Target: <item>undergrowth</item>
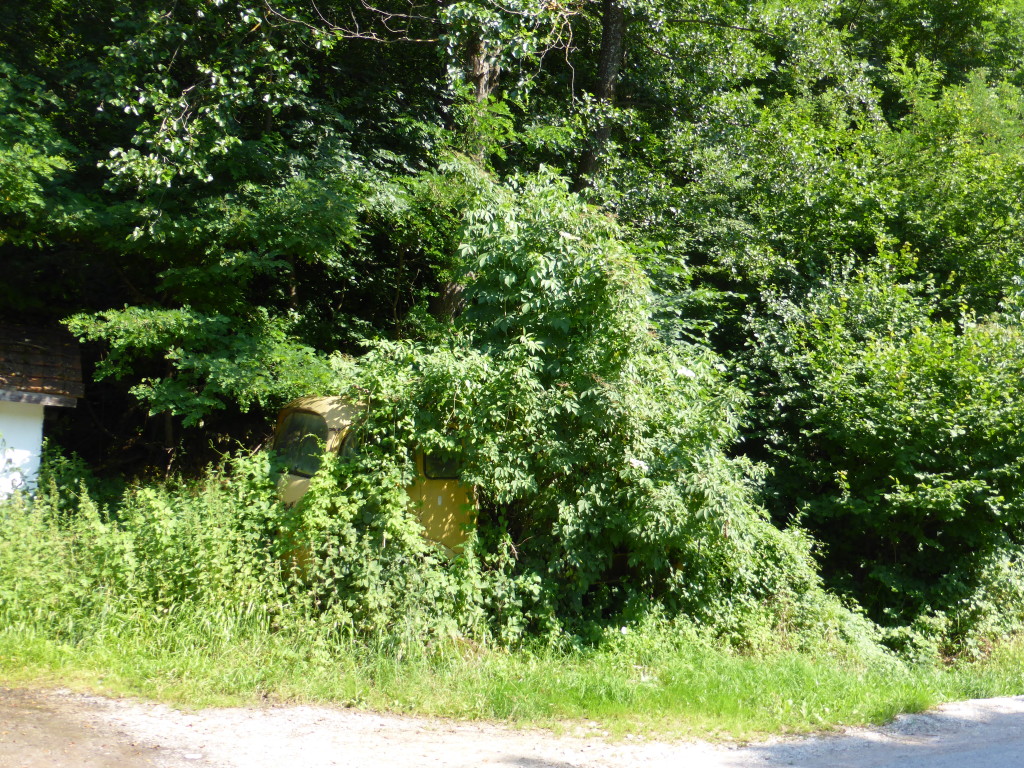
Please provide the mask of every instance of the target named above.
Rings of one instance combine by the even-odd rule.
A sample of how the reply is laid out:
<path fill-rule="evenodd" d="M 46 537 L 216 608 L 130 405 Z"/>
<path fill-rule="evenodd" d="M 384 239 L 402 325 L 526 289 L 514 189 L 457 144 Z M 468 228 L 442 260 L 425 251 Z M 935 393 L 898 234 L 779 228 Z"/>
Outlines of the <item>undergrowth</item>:
<path fill-rule="evenodd" d="M 501 554 L 469 551 L 452 561 L 439 557 L 401 516 L 381 509 L 332 518 L 331 526 L 349 546 L 331 546 L 308 509 L 285 509 L 276 502 L 265 455 L 234 459 L 199 480 L 133 486 L 100 505 L 84 485 L 76 493 L 50 485 L 32 499 L 16 497 L 0 504 L 0 676 L 13 683 L 54 681 L 104 692 L 134 693 L 187 705 L 304 701 L 465 718 L 499 719 L 558 727 L 586 721 L 602 732 L 736 737 L 880 721 L 948 699 L 1021 692 L 1024 687 L 1024 648 L 1007 643 L 983 660 L 950 665 L 908 662 L 883 649 L 867 622 L 822 592 L 807 592 L 805 606 L 763 606 L 761 612 L 722 613 L 744 621 L 707 622 L 685 614 L 670 615 L 653 601 L 647 614 L 612 617 L 582 633 L 557 628 L 509 639 L 506 619 L 495 619 L 495 599 L 514 587 Z M 307 556 L 299 568 L 293 553 L 301 542 Z"/>

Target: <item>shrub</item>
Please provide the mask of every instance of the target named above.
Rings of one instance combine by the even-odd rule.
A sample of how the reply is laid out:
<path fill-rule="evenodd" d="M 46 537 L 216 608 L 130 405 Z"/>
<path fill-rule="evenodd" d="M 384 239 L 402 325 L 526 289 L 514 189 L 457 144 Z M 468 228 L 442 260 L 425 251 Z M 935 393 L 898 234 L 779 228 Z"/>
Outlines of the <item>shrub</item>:
<path fill-rule="evenodd" d="M 489 190 L 486 202 L 466 216 L 467 308 L 444 343 L 379 342 L 359 361 L 342 365 L 338 390 L 367 404 L 368 418 L 360 427 L 361 457 L 356 462 L 372 481 L 356 481 L 349 462 L 340 462 L 331 483 L 357 502 L 335 501 L 323 520 L 355 520 L 368 505 L 380 511 L 376 541 L 402 542 L 412 552 L 407 527 L 388 528 L 401 517 L 402 498 L 383 498 L 380 488 L 398 489 L 409 480 L 407 448 L 461 451 L 479 506 L 478 533 L 460 560 L 479 585 L 470 602 L 488 618 L 490 629 L 508 642 L 530 634 L 569 631 L 586 635 L 606 625 L 639 618 L 654 610 L 695 617 L 742 644 L 756 631 L 816 624 L 810 604 L 823 601 L 807 538 L 798 531 L 779 532 L 751 501 L 757 469 L 727 453 L 735 440 L 744 398 L 726 382 L 724 365 L 704 346 L 665 346 L 652 331 L 647 283 L 613 222 L 567 193 L 562 181 L 543 174 Z"/>
<path fill-rule="evenodd" d="M 329 458 L 299 505 L 288 509 L 276 503 L 266 456 L 236 457 L 193 482 L 174 480 L 133 486 L 106 508 L 66 488 L 6 507 L 0 540 L 0 587 L 9 598 L 0 608 L 6 621 L 34 622 L 72 641 L 113 624 L 140 628 L 148 622 L 199 622 L 221 632 L 285 632 L 303 649 L 337 649 L 350 640 L 383 644 L 398 655 L 453 636 L 513 646 L 537 638 L 559 643 L 600 642 L 609 627 L 642 622 L 651 614 L 698 624 L 730 645 L 752 649 L 785 641 L 799 647 L 830 636 L 846 643 L 872 643 L 868 626 L 821 589 L 808 539 L 799 529 L 778 530 L 752 501 L 757 468 L 731 456 L 744 399 L 726 380 L 725 366 L 706 348 L 694 345 L 665 346 L 652 331 L 647 285 L 612 221 L 582 204 L 559 180 L 545 175 L 490 189 L 465 230 L 469 307 L 442 343 L 378 342 L 360 360 L 338 360 L 336 391 L 366 405 L 355 454 Z M 412 481 L 411 447 L 460 452 L 478 503 L 479 521 L 461 553 L 445 558 L 425 540 L 404 490 Z M 25 573 L 22 581 L 7 581 L 7 573 Z"/>
<path fill-rule="evenodd" d="M 994 597 L 1020 588 L 1014 567 L 996 566 L 1020 551 L 1024 488 L 1020 480 L 1024 415 L 1022 333 L 996 317 L 978 319 L 967 315 L 955 322 L 933 317 L 916 296 L 921 286 L 901 285 L 882 269 L 872 268 L 842 277 L 813 293 L 805 302 L 777 301 L 775 319 L 757 324 L 758 345 L 753 359 L 766 395 L 760 417 L 768 449 L 778 462 L 771 484 L 776 515 L 803 523 L 823 544 L 823 560 L 829 581 L 863 603 L 877 620 L 891 626 L 923 621 L 954 640 L 999 625 L 998 614 L 1019 624 L 1018 613 Z M 948 616 L 949 625 L 924 620 L 928 615 Z"/>

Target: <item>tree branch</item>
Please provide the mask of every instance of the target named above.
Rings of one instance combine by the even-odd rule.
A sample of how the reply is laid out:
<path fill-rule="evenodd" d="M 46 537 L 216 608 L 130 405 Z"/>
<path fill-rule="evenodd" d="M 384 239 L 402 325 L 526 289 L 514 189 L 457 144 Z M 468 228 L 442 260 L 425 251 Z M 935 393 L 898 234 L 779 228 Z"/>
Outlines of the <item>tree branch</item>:
<path fill-rule="evenodd" d="M 665 20 L 669 24 L 686 24 L 703 25 L 762 35 L 776 39 L 780 39 L 779 36 L 765 30 L 739 25 L 730 24 L 725 22 L 715 20 L 703 19 L 686 19 L 680 18 Z"/>
<path fill-rule="evenodd" d="M 360 5 L 369 12 L 375 15 L 391 37 L 381 35 L 374 31 L 364 31 L 352 12 L 352 26 L 342 26 L 326 18 L 314 1 L 313 7 L 322 25 L 312 24 L 302 19 L 287 16 L 275 8 L 270 2 L 266 0 L 265 7 L 269 16 L 273 16 L 287 23 L 298 24 L 316 32 L 330 31 L 346 39 L 358 39 L 384 43 L 404 42 L 415 43 L 438 43 L 440 38 L 432 37 L 417 37 L 410 34 L 409 27 L 414 22 L 434 23 L 434 17 L 410 13 L 406 14 L 388 11 L 374 6 L 364 0 L 360 0 Z M 390 23 L 396 19 L 404 20 L 407 26 L 394 28 Z M 417 8 L 410 2 L 410 9 Z"/>

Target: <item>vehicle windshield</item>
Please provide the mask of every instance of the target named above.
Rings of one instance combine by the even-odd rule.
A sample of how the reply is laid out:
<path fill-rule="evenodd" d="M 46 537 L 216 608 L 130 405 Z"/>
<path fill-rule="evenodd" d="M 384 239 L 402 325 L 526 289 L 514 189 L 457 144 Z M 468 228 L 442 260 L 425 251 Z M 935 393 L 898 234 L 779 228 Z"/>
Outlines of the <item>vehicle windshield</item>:
<path fill-rule="evenodd" d="M 295 411 L 288 414 L 282 422 L 275 439 L 274 448 L 282 460 L 288 473 L 304 477 L 311 477 L 320 467 L 323 453 L 328 434 L 328 427 L 325 418 L 315 413 Z"/>

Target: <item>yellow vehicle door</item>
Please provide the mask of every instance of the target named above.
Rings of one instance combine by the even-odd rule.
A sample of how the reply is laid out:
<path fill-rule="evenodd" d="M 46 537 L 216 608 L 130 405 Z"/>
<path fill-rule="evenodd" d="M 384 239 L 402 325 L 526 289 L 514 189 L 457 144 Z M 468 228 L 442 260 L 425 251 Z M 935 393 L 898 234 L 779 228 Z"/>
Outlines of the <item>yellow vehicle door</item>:
<path fill-rule="evenodd" d="M 417 479 L 408 490 L 414 508 L 424 528 L 424 537 L 441 545 L 449 552 L 457 552 L 467 537 L 468 527 L 476 521 L 470 490 L 460 483 L 461 463 L 457 456 L 425 453 L 417 449 L 415 456 Z"/>

